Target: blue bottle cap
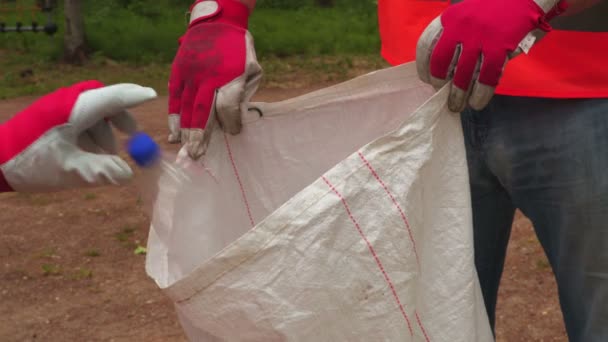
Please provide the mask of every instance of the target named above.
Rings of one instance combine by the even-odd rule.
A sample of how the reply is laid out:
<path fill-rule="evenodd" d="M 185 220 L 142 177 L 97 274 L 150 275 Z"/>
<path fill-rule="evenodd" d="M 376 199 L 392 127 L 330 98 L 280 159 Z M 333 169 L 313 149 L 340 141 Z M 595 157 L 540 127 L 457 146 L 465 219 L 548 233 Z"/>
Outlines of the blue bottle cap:
<path fill-rule="evenodd" d="M 133 135 L 129 140 L 127 145 L 127 149 L 129 154 L 134 161 L 141 167 L 146 167 L 151 165 L 155 163 L 160 157 L 160 147 L 148 134 L 141 132 Z"/>

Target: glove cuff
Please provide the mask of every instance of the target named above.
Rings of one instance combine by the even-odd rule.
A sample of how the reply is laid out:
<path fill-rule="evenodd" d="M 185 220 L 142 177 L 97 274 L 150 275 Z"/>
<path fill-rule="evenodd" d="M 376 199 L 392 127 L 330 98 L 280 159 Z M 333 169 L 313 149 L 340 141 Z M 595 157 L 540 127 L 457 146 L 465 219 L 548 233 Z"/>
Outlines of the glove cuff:
<path fill-rule="evenodd" d="M 202 22 L 224 23 L 237 26 L 248 30 L 248 21 L 250 14 L 249 8 L 244 4 L 237 0 L 198 0 L 190 7 L 191 19 L 188 28 L 190 28 Z"/>

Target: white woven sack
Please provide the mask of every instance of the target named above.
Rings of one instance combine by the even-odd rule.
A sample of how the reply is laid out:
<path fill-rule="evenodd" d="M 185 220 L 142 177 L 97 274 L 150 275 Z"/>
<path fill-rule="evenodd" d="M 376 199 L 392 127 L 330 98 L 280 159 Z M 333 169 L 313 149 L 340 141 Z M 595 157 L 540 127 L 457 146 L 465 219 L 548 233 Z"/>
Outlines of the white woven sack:
<path fill-rule="evenodd" d="M 334 86 L 278 103 L 253 103 L 260 111 L 250 111 L 241 134 L 235 137 L 214 131 L 207 156 L 196 165 L 182 161 L 190 171 L 198 174 L 194 186 L 162 181 L 150 232 L 147 263 L 147 272 L 173 301 L 187 335 L 194 341 L 493 341 L 474 267 L 471 211 L 466 160 L 459 117 L 446 110 L 447 89 L 435 92 L 418 80 L 413 63 L 378 71 Z"/>

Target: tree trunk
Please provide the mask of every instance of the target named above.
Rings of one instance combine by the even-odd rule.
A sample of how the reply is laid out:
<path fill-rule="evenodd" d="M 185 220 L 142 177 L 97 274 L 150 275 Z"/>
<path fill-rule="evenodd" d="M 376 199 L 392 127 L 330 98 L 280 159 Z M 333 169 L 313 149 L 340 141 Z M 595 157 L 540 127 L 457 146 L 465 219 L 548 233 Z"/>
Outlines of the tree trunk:
<path fill-rule="evenodd" d="M 65 22 L 64 47 L 64 58 L 66 62 L 76 64 L 82 64 L 86 59 L 86 46 L 84 26 L 84 20 L 82 10 L 82 4 L 81 0 L 64 0 Z"/>

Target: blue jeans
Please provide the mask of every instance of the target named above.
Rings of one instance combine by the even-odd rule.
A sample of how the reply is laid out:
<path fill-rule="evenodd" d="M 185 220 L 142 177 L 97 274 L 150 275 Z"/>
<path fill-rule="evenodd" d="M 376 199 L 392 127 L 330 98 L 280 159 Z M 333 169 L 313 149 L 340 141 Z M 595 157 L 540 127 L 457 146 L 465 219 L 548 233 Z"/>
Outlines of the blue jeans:
<path fill-rule="evenodd" d="M 470 179 L 473 210 L 476 265 L 490 322 L 494 328 L 497 295 L 514 213 L 517 207 L 531 220 L 555 275 L 558 286 L 559 298 L 569 339 L 573 342 L 608 341 L 608 99 L 565 100 L 496 96 L 487 108 L 480 112 L 467 109 L 462 115 Z"/>

